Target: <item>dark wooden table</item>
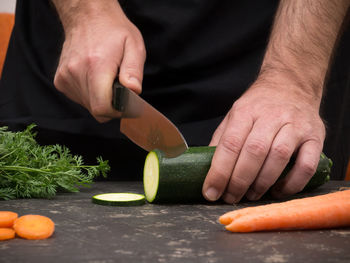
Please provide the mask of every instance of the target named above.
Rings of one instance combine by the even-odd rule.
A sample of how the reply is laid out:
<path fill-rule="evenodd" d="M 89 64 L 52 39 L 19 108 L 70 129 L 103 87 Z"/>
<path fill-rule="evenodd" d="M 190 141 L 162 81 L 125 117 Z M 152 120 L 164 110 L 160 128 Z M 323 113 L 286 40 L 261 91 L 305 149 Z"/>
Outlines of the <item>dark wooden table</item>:
<path fill-rule="evenodd" d="M 30 241 L 18 238 L 7 241 L 0 241 L 0 262 L 16 263 L 21 262 L 65 262 L 103 263 L 116 262 L 253 262 L 274 263 L 297 262 L 350 262 L 350 228 L 306 231 L 265 232 L 246 234 L 236 234 L 226 231 L 223 226 L 218 223 L 218 217 L 227 211 L 257 204 L 246 202 L 236 206 L 222 204 L 154 205 L 148 204 L 137 207 L 113 207 L 96 205 L 91 202 L 91 198 L 94 194 L 109 192 L 143 192 L 141 183 L 129 182 L 99 182 L 94 184 L 92 188 L 84 189 L 79 193 L 73 194 L 61 194 L 52 200 L 41 200 L 37 199 L 4 201 L 0 201 L 0 210 L 10 210 L 22 214 L 39 214 L 49 216 L 56 224 L 55 234 L 47 240 Z M 342 186 L 350 186 L 349 182 L 330 182 L 309 195 L 331 192 Z M 265 200 L 257 203 L 262 204 L 272 201 Z"/>

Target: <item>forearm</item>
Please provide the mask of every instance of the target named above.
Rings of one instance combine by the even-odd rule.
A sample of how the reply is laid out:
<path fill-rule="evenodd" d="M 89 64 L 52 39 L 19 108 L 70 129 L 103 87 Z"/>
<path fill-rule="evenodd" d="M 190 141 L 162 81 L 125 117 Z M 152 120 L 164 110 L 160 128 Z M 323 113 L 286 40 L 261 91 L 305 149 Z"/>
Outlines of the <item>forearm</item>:
<path fill-rule="evenodd" d="M 345 16 L 350 4 L 350 0 L 281 0 L 275 19 L 271 35 L 261 69 L 260 75 L 263 80 L 268 80 L 275 79 L 277 75 L 281 76 L 290 80 L 294 83 L 295 92 L 301 92 L 307 95 L 319 104 L 322 96 L 323 87 L 329 63 L 336 41 L 339 32 Z"/>
<path fill-rule="evenodd" d="M 70 30 L 80 25 L 85 22 L 91 22 L 92 19 L 111 14 L 115 15 L 115 12 L 121 12 L 121 9 L 117 0 L 97 0 L 99 1 L 91 0 L 51 0 L 56 8 L 58 14 L 62 23 L 64 29 L 66 33 Z"/>

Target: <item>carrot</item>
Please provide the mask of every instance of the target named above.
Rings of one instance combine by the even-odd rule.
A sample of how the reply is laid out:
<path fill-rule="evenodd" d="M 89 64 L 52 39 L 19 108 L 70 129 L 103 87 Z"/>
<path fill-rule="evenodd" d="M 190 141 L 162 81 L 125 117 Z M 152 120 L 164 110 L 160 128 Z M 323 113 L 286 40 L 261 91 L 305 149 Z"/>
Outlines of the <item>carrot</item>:
<path fill-rule="evenodd" d="M 0 228 L 0 241 L 3 240 L 13 239 L 15 236 L 15 231 L 11 228 Z"/>
<path fill-rule="evenodd" d="M 17 220 L 18 215 L 17 213 L 9 211 L 0 211 L 0 228 L 5 228 L 12 227 L 12 226 L 14 222 L 16 218 Z"/>
<path fill-rule="evenodd" d="M 257 231 L 280 230 L 303 229 L 317 229 L 350 226 L 350 190 L 348 190 L 312 197 L 304 198 L 278 203 L 261 206 L 253 207 L 237 210 L 227 213 L 220 217 L 219 221 L 226 225 L 226 229 L 233 232 L 252 232 Z"/>
<path fill-rule="evenodd" d="M 281 203 L 275 203 L 271 204 L 245 208 L 229 212 L 223 215 L 219 218 L 220 223 L 227 225 L 242 216 L 253 213 L 260 213 L 267 210 L 269 211 L 276 208 L 281 209 L 281 206 L 286 206 L 290 207 L 293 206 L 297 206 L 299 207 L 303 205 L 309 206 L 312 205 L 319 203 L 326 202 L 331 202 L 331 200 L 336 200 L 340 198 L 348 198 L 346 195 L 342 194 L 336 194 L 338 195 L 332 194 L 327 194 L 325 195 L 321 195 L 316 197 L 308 198 L 309 201 L 307 203 L 302 199 L 296 199 Z"/>
<path fill-rule="evenodd" d="M 53 234 L 55 227 L 54 222 L 49 218 L 44 216 L 38 215 L 24 215 L 15 220 L 13 227 L 17 234 L 19 236 L 26 239 L 45 239 L 49 237 Z"/>

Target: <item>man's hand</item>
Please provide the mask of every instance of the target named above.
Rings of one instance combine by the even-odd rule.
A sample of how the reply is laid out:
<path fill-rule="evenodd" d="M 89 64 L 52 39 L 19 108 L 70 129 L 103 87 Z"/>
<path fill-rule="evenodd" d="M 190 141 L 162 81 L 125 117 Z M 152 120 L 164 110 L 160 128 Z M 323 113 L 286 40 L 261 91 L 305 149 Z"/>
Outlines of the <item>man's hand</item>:
<path fill-rule="evenodd" d="M 146 54 L 143 39 L 140 32 L 128 19 L 123 12 L 117 1 L 113 0 L 90 1 L 70 0 L 53 0 L 58 12 L 65 31 L 65 40 L 54 81 L 56 88 L 72 100 L 88 109 L 98 122 L 105 122 L 114 117 L 118 117 L 118 113 L 111 106 L 112 94 L 112 85 L 115 78 L 119 75 L 119 80 L 122 84 L 140 94 L 143 75 L 143 70 Z"/>
<path fill-rule="evenodd" d="M 225 192 L 223 196 L 224 201 L 228 203 L 236 203 L 245 195 L 251 200 L 257 200 L 274 184 L 287 164 L 293 153 L 299 151 L 295 166 L 283 182 L 276 186 L 279 196 L 283 194 L 289 195 L 301 191 L 315 172 L 317 167 L 325 136 L 325 127 L 318 113 L 318 103 L 311 98 L 309 94 L 298 93 L 294 83 L 284 79 L 273 84 L 258 80 L 234 105 L 216 131 L 210 145 L 217 145 L 210 170 L 206 179 L 205 186 L 208 193 L 207 198 L 214 201 Z"/>
<path fill-rule="evenodd" d="M 251 200 L 258 200 L 272 185 L 272 192 L 276 198 L 294 194 L 302 190 L 316 170 L 325 137 L 325 127 L 319 115 L 319 109 L 322 96 L 324 82 L 331 55 L 340 28 L 350 2 L 346 0 L 316 0 L 312 1 L 296 0 L 291 1 L 281 0 L 276 16 L 274 26 L 260 72 L 257 80 L 233 106 L 214 134 L 210 145 L 217 145 L 210 169 L 203 186 L 203 196 L 213 202 L 221 197 L 228 203 L 238 203 L 244 195 Z M 296 163 L 286 178 L 276 181 L 294 153 L 296 157 Z"/>

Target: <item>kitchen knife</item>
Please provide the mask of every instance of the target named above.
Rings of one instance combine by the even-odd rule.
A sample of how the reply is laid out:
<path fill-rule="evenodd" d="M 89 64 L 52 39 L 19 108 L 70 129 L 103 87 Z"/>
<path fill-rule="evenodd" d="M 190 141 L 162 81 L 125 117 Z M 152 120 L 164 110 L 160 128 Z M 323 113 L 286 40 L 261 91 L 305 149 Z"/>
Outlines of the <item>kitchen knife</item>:
<path fill-rule="evenodd" d="M 180 132 L 174 124 L 162 114 L 130 89 L 126 88 L 117 81 L 115 81 L 113 85 L 113 98 L 112 105 L 117 111 L 121 113 L 120 131 L 136 144 L 148 151 L 158 149 L 164 152 L 167 158 L 176 157 L 185 151 L 188 147 L 184 138 Z"/>

